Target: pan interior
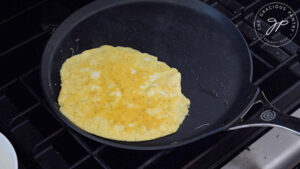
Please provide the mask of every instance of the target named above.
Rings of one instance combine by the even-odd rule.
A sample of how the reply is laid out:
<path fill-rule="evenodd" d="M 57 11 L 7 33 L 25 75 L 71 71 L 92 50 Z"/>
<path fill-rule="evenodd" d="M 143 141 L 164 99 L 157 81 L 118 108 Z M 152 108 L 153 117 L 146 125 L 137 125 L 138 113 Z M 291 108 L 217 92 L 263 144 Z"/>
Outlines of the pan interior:
<path fill-rule="evenodd" d="M 57 97 L 60 90 L 60 77 L 59 72 L 64 61 L 68 58 L 85 50 L 98 47 L 104 44 L 129 47 L 157 56 L 160 61 L 166 62 L 169 66 L 177 68 L 182 75 L 182 93 L 191 100 L 189 113 L 180 128 L 175 134 L 151 141 L 139 142 L 132 143 L 128 142 L 108 141 L 120 145 L 125 145 L 141 147 L 167 146 L 175 142 L 182 143 L 213 131 L 221 127 L 223 122 L 230 122 L 242 112 L 251 100 L 249 96 L 254 90 L 250 83 L 251 69 L 251 63 L 247 47 L 241 35 L 230 21 L 218 12 L 202 3 L 194 1 L 187 1 L 183 4 L 175 1 L 169 2 L 133 1 L 125 2 L 103 10 L 98 9 L 93 15 L 88 16 L 91 5 L 77 12 L 77 16 L 71 16 L 55 33 L 48 43 L 43 57 L 42 72 L 43 87 L 46 91 L 46 96 L 58 113 Z M 108 140 L 83 132 L 87 136 L 93 139 L 104 142 Z M 100 6 L 100 2 L 94 2 L 93 8 Z"/>

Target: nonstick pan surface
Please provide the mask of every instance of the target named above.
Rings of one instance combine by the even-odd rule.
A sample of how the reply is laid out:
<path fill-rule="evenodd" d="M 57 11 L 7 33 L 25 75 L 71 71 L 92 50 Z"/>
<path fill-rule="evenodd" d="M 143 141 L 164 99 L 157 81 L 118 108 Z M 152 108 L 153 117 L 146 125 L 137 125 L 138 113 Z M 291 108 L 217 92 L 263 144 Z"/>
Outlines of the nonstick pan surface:
<path fill-rule="evenodd" d="M 62 23 L 50 39 L 45 49 L 42 62 L 42 84 L 47 102 L 52 110 L 66 124 L 86 137 L 105 144 L 123 148 L 147 150 L 159 149 L 175 147 L 196 141 L 207 136 L 227 129 L 244 114 L 256 98 L 259 92 L 258 88 L 251 84 L 252 72 L 252 62 L 246 42 L 231 21 L 214 9 L 196 0 L 105 0 L 100 0 L 92 3 L 77 11 Z M 191 100 L 191 104 L 188 115 L 176 133 L 152 141 L 136 142 L 124 142 L 105 139 L 86 132 L 77 127 L 59 112 L 59 107 L 57 100 L 60 89 L 60 69 L 65 60 L 75 54 L 79 54 L 85 50 L 98 47 L 104 44 L 129 47 L 157 56 L 159 60 L 165 62 L 172 67 L 177 68 L 182 75 L 182 93 Z"/>

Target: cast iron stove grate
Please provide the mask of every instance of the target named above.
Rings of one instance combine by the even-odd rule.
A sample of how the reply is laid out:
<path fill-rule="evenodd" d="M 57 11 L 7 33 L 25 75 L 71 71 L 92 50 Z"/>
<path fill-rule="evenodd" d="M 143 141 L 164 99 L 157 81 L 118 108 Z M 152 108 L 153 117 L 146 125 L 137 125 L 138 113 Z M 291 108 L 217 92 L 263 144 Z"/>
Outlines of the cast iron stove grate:
<path fill-rule="evenodd" d="M 45 44 L 59 23 L 70 14 L 90 1 L 76 0 L 16 0 L 12 1 L 2 1 L 0 7 L 0 35 L 1 39 L 0 56 L 0 129 L 12 142 L 17 152 L 20 169 L 64 169 L 69 168 L 80 169 L 103 169 L 166 168 L 217 168 L 221 166 L 267 131 L 269 129 L 245 129 L 228 133 L 221 133 L 186 146 L 168 150 L 154 151 L 136 151 L 119 149 L 100 144 L 81 136 L 72 130 L 62 125 L 60 121 L 56 119 L 45 105 L 40 86 L 39 77 L 39 65 Z M 254 64 L 254 83 L 261 87 L 273 104 L 286 113 L 290 113 L 300 106 L 300 83 L 299 34 L 294 41 L 285 46 L 278 48 L 272 48 L 261 43 L 254 34 L 253 23 L 255 12 L 269 1 L 265 0 L 248 1 L 244 0 L 206 0 L 205 2 L 222 12 L 233 21 L 243 34 L 250 46 Z M 289 3 L 296 11 L 299 19 L 300 7 Z"/>

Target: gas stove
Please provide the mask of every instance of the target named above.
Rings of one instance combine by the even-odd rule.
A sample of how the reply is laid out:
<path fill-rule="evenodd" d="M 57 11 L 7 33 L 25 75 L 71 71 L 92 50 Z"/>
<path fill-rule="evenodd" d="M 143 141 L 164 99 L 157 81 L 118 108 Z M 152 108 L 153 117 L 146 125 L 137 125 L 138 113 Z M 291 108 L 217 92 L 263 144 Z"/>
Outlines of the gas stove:
<path fill-rule="evenodd" d="M 78 9 L 92 0 L 13 0 L 11 1 L 2 1 L 0 7 L 0 33 L 1 37 L 0 58 L 0 130 L 12 143 L 16 150 L 20 169 L 64 169 L 68 168 L 83 169 L 132 169 L 137 168 L 144 169 L 168 169 L 184 168 L 189 169 L 220 168 L 229 169 L 250 167 L 255 168 L 271 168 L 275 166 L 283 168 L 297 168 L 300 162 L 300 150 L 299 137 L 295 139 L 295 136 L 287 132 L 281 133 L 280 129 L 261 128 L 251 128 L 219 133 L 207 138 L 182 147 L 172 149 L 156 151 L 137 151 L 120 149 L 104 145 L 85 138 L 66 126 L 54 116 L 45 103 L 40 84 L 39 65 L 45 44 L 57 27 L 65 18 Z M 272 104 L 284 113 L 299 116 L 300 98 L 300 32 L 289 44 L 279 47 L 270 47 L 259 40 L 254 30 L 254 21 L 256 13 L 261 7 L 270 2 L 269 0 L 203 0 L 208 4 L 220 11 L 229 18 L 243 34 L 250 48 L 254 66 L 253 83 L 261 88 Z M 295 0 L 285 2 L 292 7 L 300 19 L 300 3 Z M 279 160 L 283 151 L 285 155 L 285 164 Z M 281 138 L 290 144 L 279 144 Z M 250 111 L 254 112 L 257 107 L 253 107 Z"/>

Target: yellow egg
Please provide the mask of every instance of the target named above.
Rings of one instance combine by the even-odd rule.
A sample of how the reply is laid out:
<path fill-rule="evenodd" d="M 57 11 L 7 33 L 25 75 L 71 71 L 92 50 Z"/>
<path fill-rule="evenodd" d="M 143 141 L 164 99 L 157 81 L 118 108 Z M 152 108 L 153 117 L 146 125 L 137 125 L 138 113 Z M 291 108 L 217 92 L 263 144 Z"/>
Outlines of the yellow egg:
<path fill-rule="evenodd" d="M 149 140 L 165 136 L 176 132 L 187 114 L 190 102 L 181 92 L 181 75 L 175 68 L 171 68 L 166 64 L 157 60 L 157 57 L 126 47 L 116 47 L 105 45 L 98 48 L 85 51 L 66 60 L 61 69 L 61 89 L 58 100 L 61 112 L 76 125 L 86 131 L 101 137 L 117 140 L 126 141 L 142 141 Z"/>

